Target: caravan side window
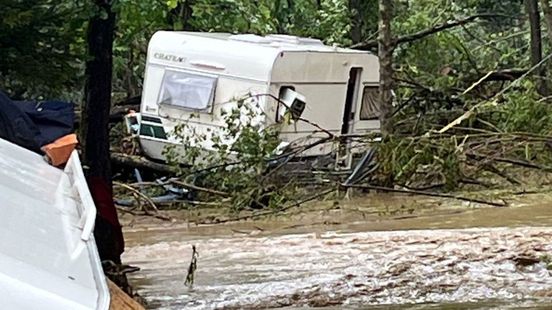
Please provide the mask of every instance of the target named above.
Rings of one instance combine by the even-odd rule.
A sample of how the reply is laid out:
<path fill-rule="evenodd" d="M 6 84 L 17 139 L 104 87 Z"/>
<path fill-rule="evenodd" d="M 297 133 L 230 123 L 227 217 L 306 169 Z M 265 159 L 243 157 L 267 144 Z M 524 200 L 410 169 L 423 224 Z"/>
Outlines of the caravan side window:
<path fill-rule="evenodd" d="M 212 106 L 214 98 L 215 90 L 217 79 L 215 76 L 203 75 L 194 73 L 173 71 L 166 71 L 163 78 L 160 96 L 159 103 L 175 106 L 182 108 L 205 111 Z"/>
<path fill-rule="evenodd" d="M 360 120 L 377 120 L 380 115 L 379 90 L 379 86 L 366 86 L 364 87 L 360 113 Z"/>

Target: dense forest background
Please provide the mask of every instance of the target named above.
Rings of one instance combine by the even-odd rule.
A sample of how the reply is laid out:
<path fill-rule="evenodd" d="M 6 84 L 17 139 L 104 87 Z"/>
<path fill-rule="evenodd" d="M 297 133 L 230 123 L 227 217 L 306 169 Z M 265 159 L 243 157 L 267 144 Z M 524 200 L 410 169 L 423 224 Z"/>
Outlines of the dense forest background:
<path fill-rule="evenodd" d="M 106 160 L 110 149 L 106 144 L 94 146 L 107 132 L 110 101 L 116 103 L 140 95 L 148 40 L 158 29 L 262 34 L 281 33 L 319 38 L 328 44 L 369 50 L 382 56 L 384 88 L 394 95 L 381 98 L 389 101 L 384 117 L 393 119 L 385 131 L 393 134 L 379 149 L 384 155 L 380 165 L 381 174 L 393 176 L 386 181 L 410 186 L 420 171 L 430 183 L 452 190 L 465 183 L 474 183 L 483 169 L 514 184 L 518 181 L 504 174 L 501 164 L 546 168 L 552 162 L 547 142 L 552 130 L 550 63 L 552 40 L 552 11 L 548 0 L 277 0 L 80 0 L 66 1 L 44 0 L 3 0 L 0 15 L 0 87 L 14 98 L 59 98 L 75 101 L 89 118 L 82 141 L 87 149 L 92 146 L 89 159 L 104 158 L 104 163 L 92 168 L 109 177 Z M 479 147 L 491 136 L 498 142 Z M 437 135 L 427 140 L 427 134 L 436 131 Z M 426 175 L 436 175 L 435 182 Z"/>
<path fill-rule="evenodd" d="M 327 43 L 347 47 L 352 46 L 371 48 L 376 51 L 377 45 L 370 44 L 363 46 L 362 42 L 374 43 L 378 33 L 378 0 L 152 0 L 148 1 L 118 0 L 107 2 L 116 16 L 114 47 L 113 98 L 118 99 L 140 95 L 147 44 L 153 32 L 163 29 L 265 34 L 270 33 L 283 33 L 320 38 Z M 395 51 L 396 82 L 402 86 L 450 95 L 458 93 L 490 71 L 508 69 L 527 69 L 531 63 L 531 33 L 528 13 L 522 0 L 495 1 L 491 0 L 424 0 L 408 1 L 393 1 L 392 33 L 396 37 L 412 34 L 447 23 L 477 16 L 451 28 L 399 45 Z M 93 17 L 107 18 L 106 10 L 97 4 L 103 1 L 3 0 L 0 18 L 0 86 L 16 97 L 58 97 L 81 101 L 85 75 L 84 65 L 88 56 L 86 42 L 88 22 Z M 498 88 L 483 87 L 476 93 L 486 97 Z M 543 45 L 545 53 L 550 49 L 547 43 Z M 404 91 L 405 99 L 412 92 Z M 545 28 L 538 20 L 539 27 Z"/>

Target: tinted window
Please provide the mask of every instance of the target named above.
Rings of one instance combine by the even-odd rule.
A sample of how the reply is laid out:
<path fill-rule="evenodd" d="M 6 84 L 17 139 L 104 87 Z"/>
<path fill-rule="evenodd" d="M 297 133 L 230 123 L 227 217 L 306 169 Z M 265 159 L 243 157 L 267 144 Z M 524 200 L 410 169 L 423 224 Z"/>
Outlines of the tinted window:
<path fill-rule="evenodd" d="M 167 139 L 166 134 L 163 127 L 159 126 L 155 126 L 147 124 L 142 123 L 140 127 L 140 135 L 152 137 L 160 139 Z"/>

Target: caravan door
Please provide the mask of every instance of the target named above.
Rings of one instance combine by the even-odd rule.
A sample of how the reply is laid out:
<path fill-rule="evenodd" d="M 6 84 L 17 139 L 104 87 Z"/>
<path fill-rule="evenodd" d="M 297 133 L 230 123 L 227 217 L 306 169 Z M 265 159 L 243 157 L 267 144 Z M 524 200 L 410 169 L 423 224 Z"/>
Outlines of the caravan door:
<path fill-rule="evenodd" d="M 347 85 L 346 96 L 341 131 L 341 135 L 345 135 L 353 133 L 355 127 L 355 122 L 357 107 L 359 89 L 361 81 L 362 68 L 354 67 L 350 69 L 348 82 Z M 349 139 L 345 138 L 340 141 L 340 142 L 336 160 L 336 169 L 350 169 L 352 160 L 351 149 L 351 144 Z"/>
<path fill-rule="evenodd" d="M 352 133 L 354 128 L 355 113 L 357 109 L 356 104 L 358 100 L 358 92 L 360 84 L 361 79 L 362 68 L 351 68 L 349 74 L 349 80 L 348 80 L 346 96 L 344 109 L 342 126 L 341 130 L 341 134 L 344 135 Z"/>

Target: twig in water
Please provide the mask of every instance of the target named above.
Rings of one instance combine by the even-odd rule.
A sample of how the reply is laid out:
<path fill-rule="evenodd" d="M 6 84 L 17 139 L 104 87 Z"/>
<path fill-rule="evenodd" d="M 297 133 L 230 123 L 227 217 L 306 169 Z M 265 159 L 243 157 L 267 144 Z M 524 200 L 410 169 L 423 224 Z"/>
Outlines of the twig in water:
<path fill-rule="evenodd" d="M 184 284 L 190 288 L 193 286 L 195 272 L 197 268 L 197 258 L 199 257 L 199 253 L 196 250 L 196 246 L 192 244 L 192 256 L 190 264 L 188 268 L 188 270 L 186 278 Z"/>
<path fill-rule="evenodd" d="M 158 212 L 159 211 L 157 207 L 150 197 L 149 197 L 143 193 L 129 185 L 122 183 L 117 182 L 113 182 L 113 186 L 114 185 L 125 188 L 126 189 L 137 195 L 145 200 L 155 212 Z M 144 211 L 146 211 L 146 208 L 144 208 Z"/>
<path fill-rule="evenodd" d="M 113 182 L 114 185 L 117 186 L 124 188 L 130 191 L 135 195 L 144 199 L 147 203 L 153 210 L 151 211 L 146 207 L 141 208 L 145 215 L 152 216 L 159 219 L 166 221 L 172 221 L 172 218 L 165 216 L 159 214 L 159 210 L 156 205 L 151 199 L 151 198 L 146 195 L 138 190 L 129 185 L 117 182 Z"/>
<path fill-rule="evenodd" d="M 228 193 L 211 189 L 200 187 L 195 185 L 180 181 L 176 179 L 171 179 L 169 182 L 186 188 L 198 191 L 206 192 L 207 193 L 224 197 L 229 197 L 230 195 Z"/>

